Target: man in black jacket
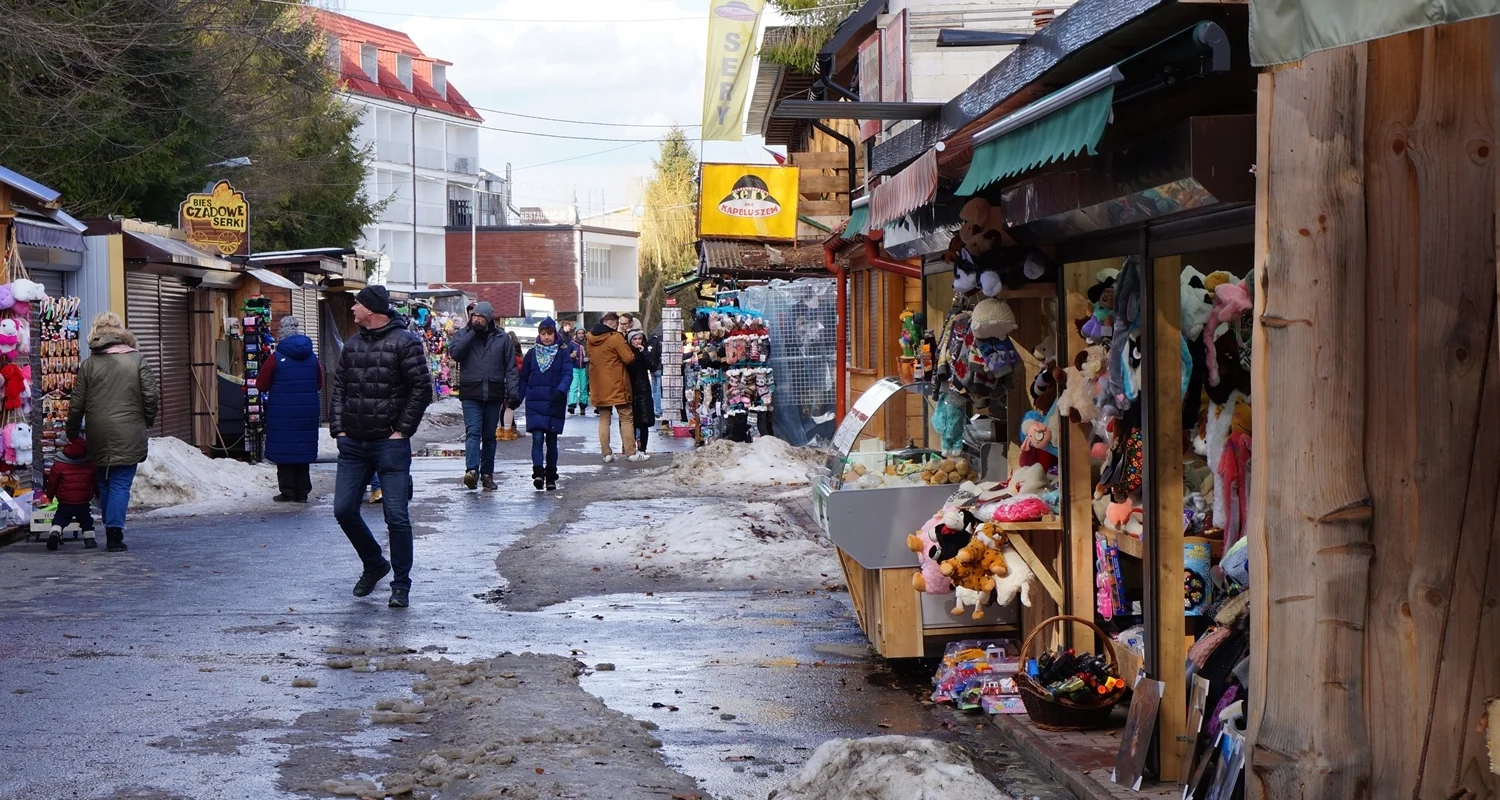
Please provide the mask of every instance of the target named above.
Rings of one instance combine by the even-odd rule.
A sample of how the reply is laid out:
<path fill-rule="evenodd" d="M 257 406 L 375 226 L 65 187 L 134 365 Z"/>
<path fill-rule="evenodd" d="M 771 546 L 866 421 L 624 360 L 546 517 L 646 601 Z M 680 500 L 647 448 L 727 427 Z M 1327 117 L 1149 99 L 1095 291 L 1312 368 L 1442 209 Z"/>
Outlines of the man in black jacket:
<path fill-rule="evenodd" d="M 347 339 L 333 381 L 330 433 L 336 438 L 339 452 L 334 510 L 336 518 L 365 565 L 352 593 L 359 598 L 371 593 L 379 581 L 394 568 L 389 606 L 402 609 L 408 605 L 414 540 L 407 506 L 412 495 L 410 468 L 412 459 L 411 441 L 432 398 L 432 384 L 422 341 L 395 322 L 388 293 L 384 286 L 369 286 L 357 293 L 352 315 L 361 330 Z M 390 542 L 390 562 L 383 557 L 381 547 L 359 514 L 365 485 L 378 473 L 383 491 L 382 505 Z"/>
<path fill-rule="evenodd" d="M 496 433 L 503 407 L 518 408 L 521 399 L 515 349 L 509 336 L 495 325 L 492 305 L 487 302 L 478 302 L 470 313 L 469 326 L 455 335 L 449 347 L 450 357 L 459 364 L 460 392 L 466 430 L 466 470 L 463 480 L 466 487 L 472 491 L 482 479 L 485 490 L 497 489 L 493 478 L 496 447 Z"/>

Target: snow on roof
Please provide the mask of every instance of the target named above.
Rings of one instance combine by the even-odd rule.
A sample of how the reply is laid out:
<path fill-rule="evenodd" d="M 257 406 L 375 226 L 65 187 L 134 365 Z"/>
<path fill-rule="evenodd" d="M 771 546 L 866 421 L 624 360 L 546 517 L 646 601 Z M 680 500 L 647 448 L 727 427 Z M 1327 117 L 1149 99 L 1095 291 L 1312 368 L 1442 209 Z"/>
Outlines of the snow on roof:
<path fill-rule="evenodd" d="M 477 121 L 484 119 L 450 81 L 446 84 L 446 97 L 433 87 L 432 65 L 446 66 L 450 63 L 432 58 L 423 53 L 406 33 L 376 25 L 322 9 L 315 9 L 313 22 L 339 42 L 340 76 L 342 88 L 349 92 L 424 108 Z M 365 44 L 375 45 L 378 52 L 377 80 L 371 80 L 364 70 L 361 61 L 361 46 Z M 397 74 L 397 55 L 406 55 L 411 58 L 412 86 L 409 90 Z"/>

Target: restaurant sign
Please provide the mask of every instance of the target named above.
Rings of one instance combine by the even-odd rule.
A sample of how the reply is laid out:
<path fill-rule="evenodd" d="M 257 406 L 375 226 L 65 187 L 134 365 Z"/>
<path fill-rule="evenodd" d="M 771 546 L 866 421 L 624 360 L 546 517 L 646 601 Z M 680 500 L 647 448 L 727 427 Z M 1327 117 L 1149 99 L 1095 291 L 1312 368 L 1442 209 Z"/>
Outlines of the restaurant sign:
<path fill-rule="evenodd" d="M 207 192 L 190 194 L 179 207 L 179 226 L 186 232 L 188 243 L 198 248 L 223 255 L 248 254 L 248 206 L 243 193 L 235 190 L 228 181 L 220 180 Z"/>

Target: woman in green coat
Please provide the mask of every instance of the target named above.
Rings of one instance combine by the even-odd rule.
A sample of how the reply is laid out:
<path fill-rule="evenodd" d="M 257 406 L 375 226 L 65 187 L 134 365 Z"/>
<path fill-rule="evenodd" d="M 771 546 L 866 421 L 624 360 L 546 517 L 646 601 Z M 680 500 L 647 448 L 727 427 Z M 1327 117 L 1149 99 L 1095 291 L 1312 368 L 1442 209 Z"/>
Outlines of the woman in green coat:
<path fill-rule="evenodd" d="M 71 396 L 66 434 L 69 441 L 79 436 L 87 426 L 88 454 L 98 474 L 100 511 L 106 527 L 107 551 L 126 551 L 123 535 L 131 488 L 138 464 L 147 459 L 147 429 L 154 424 L 159 408 L 158 385 L 151 365 L 136 348 L 136 340 L 116 314 L 107 311 L 94 316 L 88 340 L 90 356 L 82 362 Z"/>

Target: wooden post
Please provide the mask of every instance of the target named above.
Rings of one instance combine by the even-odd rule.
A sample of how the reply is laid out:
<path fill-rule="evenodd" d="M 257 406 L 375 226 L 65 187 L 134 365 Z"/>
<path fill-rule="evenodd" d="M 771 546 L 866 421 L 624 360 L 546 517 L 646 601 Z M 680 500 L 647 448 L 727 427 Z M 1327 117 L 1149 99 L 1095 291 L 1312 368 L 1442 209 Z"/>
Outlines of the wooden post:
<path fill-rule="evenodd" d="M 1250 525 L 1257 591 L 1264 599 L 1252 633 L 1252 686 L 1266 688 L 1252 692 L 1251 770 L 1246 782 L 1251 798 L 1344 800 L 1370 796 L 1371 756 L 1363 704 L 1366 613 L 1372 551 L 1370 540 L 1371 501 L 1364 474 L 1365 376 L 1365 205 L 1362 180 L 1366 47 L 1361 45 L 1312 54 L 1298 66 L 1269 73 L 1262 86 L 1270 112 L 1260 118 L 1262 210 L 1262 313 L 1256 320 L 1258 383 L 1252 397 L 1258 420 L 1273 422 L 1256 428 L 1255 483 L 1264 496 L 1261 526 Z"/>

